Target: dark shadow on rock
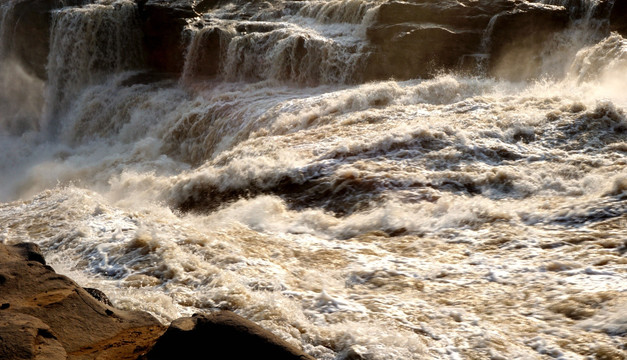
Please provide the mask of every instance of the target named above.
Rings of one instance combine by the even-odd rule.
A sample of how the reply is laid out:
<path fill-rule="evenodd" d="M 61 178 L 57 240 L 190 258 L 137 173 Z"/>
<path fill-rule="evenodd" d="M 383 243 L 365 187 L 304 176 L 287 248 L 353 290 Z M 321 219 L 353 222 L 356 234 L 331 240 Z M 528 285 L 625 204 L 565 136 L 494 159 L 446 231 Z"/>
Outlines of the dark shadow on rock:
<path fill-rule="evenodd" d="M 313 360 L 312 357 L 295 348 L 275 335 L 256 324 L 229 311 L 221 311 L 207 315 L 195 315 L 191 317 L 178 319 L 172 322 L 165 334 L 160 338 L 150 352 L 140 359 L 145 360 L 196 359 L 210 358 L 236 360 L 262 359 L 285 360 Z"/>

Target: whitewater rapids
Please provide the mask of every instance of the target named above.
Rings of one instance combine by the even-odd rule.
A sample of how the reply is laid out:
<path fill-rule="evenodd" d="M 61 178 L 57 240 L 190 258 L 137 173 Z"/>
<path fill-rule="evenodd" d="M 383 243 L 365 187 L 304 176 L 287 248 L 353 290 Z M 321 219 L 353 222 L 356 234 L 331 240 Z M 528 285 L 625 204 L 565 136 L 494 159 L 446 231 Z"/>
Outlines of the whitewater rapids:
<path fill-rule="evenodd" d="M 270 22 L 274 31 L 237 35 L 224 9 L 216 10 L 209 19 L 223 28 L 224 59 L 218 79 L 195 78 L 194 70 L 203 53 L 192 38 L 182 79 L 135 82 L 134 66 L 141 61 L 132 2 L 106 2 L 59 10 L 53 15 L 47 84 L 30 76 L 16 63 L 4 58 L 0 74 L 0 242 L 34 241 L 41 246 L 53 268 L 87 286 L 102 289 L 117 307 L 149 311 L 163 321 L 211 309 L 228 309 L 256 322 L 319 359 L 543 359 L 619 359 L 624 356 L 627 321 L 627 40 L 614 33 L 600 39 L 582 36 L 582 28 L 571 29 L 556 47 L 567 52 L 546 54 L 542 79 L 516 83 L 484 77 L 445 73 L 432 79 L 357 83 L 364 31 L 378 2 L 316 1 L 280 21 L 268 16 L 246 21 Z M 315 48 L 297 61 L 294 56 L 297 45 Z M 84 51 L 88 42 L 104 43 L 100 52 Z M 193 30 L 190 36 L 201 36 L 209 30 Z M 0 16 L 11 11 L 7 1 Z"/>

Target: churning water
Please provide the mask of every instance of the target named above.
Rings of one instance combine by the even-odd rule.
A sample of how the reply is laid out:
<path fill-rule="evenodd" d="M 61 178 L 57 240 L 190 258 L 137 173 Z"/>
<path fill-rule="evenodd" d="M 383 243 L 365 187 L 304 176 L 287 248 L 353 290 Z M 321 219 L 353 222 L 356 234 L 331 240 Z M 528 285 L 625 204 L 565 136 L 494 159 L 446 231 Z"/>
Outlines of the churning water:
<path fill-rule="evenodd" d="M 615 33 L 606 34 L 584 17 L 554 39 L 542 58 L 543 77 L 521 83 L 447 73 L 425 80 L 361 82 L 367 29 L 381 2 L 364 0 L 313 0 L 294 3 L 295 12 L 276 11 L 270 3 L 244 20 L 236 15 L 242 9 L 228 4 L 203 15 L 203 28 L 192 25 L 185 32 L 191 38 L 181 79 L 133 82 L 143 58 L 133 3 L 124 0 L 63 8 L 53 13 L 47 82 L 34 78 L 8 55 L 12 1 L 3 1 L 0 18 L 0 242 L 34 241 L 42 247 L 53 266 L 84 285 L 103 289 L 117 307 L 150 311 L 165 322 L 198 311 L 229 308 L 267 328 L 319 359 L 582 359 L 623 359 L 627 322 L 627 40 Z M 217 39 L 222 57 L 206 77 L 207 50 L 201 46 L 212 36 Z M 569 5 L 567 1 L 545 1 L 554 5 Z M 590 12 L 596 1 L 584 2 Z"/>

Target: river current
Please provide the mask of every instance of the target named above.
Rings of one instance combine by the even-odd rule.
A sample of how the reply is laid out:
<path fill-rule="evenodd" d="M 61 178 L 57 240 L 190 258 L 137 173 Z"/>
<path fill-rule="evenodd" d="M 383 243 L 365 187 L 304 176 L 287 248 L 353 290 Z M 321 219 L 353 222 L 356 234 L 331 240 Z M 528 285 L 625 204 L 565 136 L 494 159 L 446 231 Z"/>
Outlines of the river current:
<path fill-rule="evenodd" d="M 617 33 L 600 34 L 584 18 L 556 38 L 541 60 L 541 76 L 517 83 L 485 76 L 444 72 L 430 79 L 360 82 L 366 29 L 381 2 L 362 0 L 316 0 L 302 2 L 298 11 L 278 15 L 270 3 L 252 18 L 236 19 L 234 6 L 222 6 L 202 16 L 212 27 L 189 26 L 185 68 L 180 78 L 136 82 L 141 54 L 134 3 L 123 0 L 63 8 L 53 13 L 46 83 L 36 78 L 5 56 L 0 66 L 0 242 L 34 241 L 41 246 L 53 268 L 85 286 L 101 288 L 118 308 L 147 310 L 164 322 L 197 312 L 227 308 L 263 326 L 319 359 L 624 359 L 627 328 L 627 41 Z M 198 64 L 203 61 L 202 37 L 219 30 L 223 54 L 218 76 L 199 76 Z M 0 16 L 0 42 L 5 40 L 13 1 L 3 1 Z M 237 26 L 267 26 L 271 31 L 245 33 Z"/>

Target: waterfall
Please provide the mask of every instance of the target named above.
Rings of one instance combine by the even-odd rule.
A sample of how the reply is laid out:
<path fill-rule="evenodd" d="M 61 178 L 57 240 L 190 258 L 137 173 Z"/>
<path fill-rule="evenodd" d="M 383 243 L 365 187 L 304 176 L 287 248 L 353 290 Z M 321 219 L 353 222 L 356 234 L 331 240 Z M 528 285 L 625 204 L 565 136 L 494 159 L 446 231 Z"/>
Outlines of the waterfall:
<path fill-rule="evenodd" d="M 146 310 L 165 322 L 184 316 L 227 308 L 256 322 L 319 360 L 358 359 L 383 360 L 463 359 L 619 358 L 624 349 L 626 288 L 627 214 L 627 21 L 611 0 L 175 0 L 63 0 L 13 0 L 0 1 L 0 243 L 35 242 L 56 270 L 76 277 L 80 286 L 103 289 L 117 308 Z"/>
<path fill-rule="evenodd" d="M 212 26 L 195 31 L 187 51 L 182 78 L 183 82 L 189 84 L 201 78 L 205 78 L 214 76 L 220 73 L 221 59 L 225 57 L 227 47 L 232 38 L 236 34 L 235 30 L 226 26 Z"/>
<path fill-rule="evenodd" d="M 299 11 L 297 15 L 304 17 L 310 17 L 314 18 L 321 23 L 345 23 L 360 24 L 363 20 L 368 10 L 378 3 L 361 0 L 324 0 L 322 1 L 310 1 L 305 3 Z"/>
<path fill-rule="evenodd" d="M 311 86 L 323 84 L 342 84 L 359 82 L 363 76 L 362 72 L 368 55 L 366 35 L 366 29 L 373 23 L 380 1 L 348 0 L 323 0 L 319 1 L 267 3 L 252 12 L 249 4 L 233 4 L 204 15 L 203 19 L 188 28 L 193 37 L 188 48 L 183 74 L 184 82 L 189 84 L 189 80 L 217 76 L 228 81 L 256 81 L 267 80 Z"/>
<path fill-rule="evenodd" d="M 355 82 L 360 65 L 363 60 L 363 45 L 353 44 L 345 45 L 328 38 L 289 24 L 257 23 L 256 27 L 267 26 L 267 31 L 234 31 L 224 27 L 205 28 L 194 33 L 188 52 L 183 74 L 185 81 L 202 77 L 218 75 L 229 81 L 246 81 L 271 80 L 293 82 L 306 85 L 337 84 Z"/>
<path fill-rule="evenodd" d="M 591 0 L 544 0 L 543 2 L 549 4 L 563 6 L 570 10 L 571 18 L 571 23 L 568 29 L 556 35 L 545 47 L 542 57 L 542 73 L 560 77 L 568 76 L 580 80 L 587 78 L 591 71 L 581 64 L 577 54 L 598 43 L 609 36 L 609 11 L 613 5 L 613 1 Z"/>
<path fill-rule="evenodd" d="M 84 87 L 101 81 L 110 74 L 135 68 L 140 65 L 142 60 L 141 39 L 136 17 L 136 5 L 130 1 L 123 0 L 110 3 L 99 3 L 76 7 L 64 8 L 53 12 L 50 40 L 50 51 L 47 64 L 48 80 L 46 94 L 46 107 L 43 127 L 53 134 L 58 132 L 58 117 L 68 110 L 72 102 Z"/>
<path fill-rule="evenodd" d="M 355 75 L 360 58 L 359 48 L 346 47 L 328 38 L 293 27 L 284 27 L 265 33 L 252 33 L 235 37 L 229 44 L 223 68 L 223 74 L 227 80 L 238 81 L 249 79 L 269 79 L 294 81 L 298 83 L 312 85 L 323 83 L 343 83 L 350 82 Z"/>

